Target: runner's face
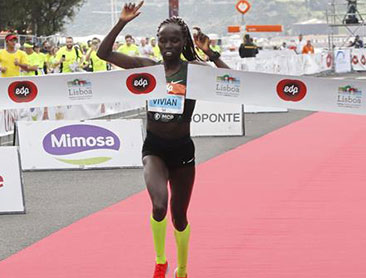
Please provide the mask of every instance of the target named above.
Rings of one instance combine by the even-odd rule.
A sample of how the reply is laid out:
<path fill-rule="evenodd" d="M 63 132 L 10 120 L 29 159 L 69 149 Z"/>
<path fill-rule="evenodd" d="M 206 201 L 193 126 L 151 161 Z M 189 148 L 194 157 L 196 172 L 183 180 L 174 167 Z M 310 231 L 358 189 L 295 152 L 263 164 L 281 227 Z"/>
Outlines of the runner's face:
<path fill-rule="evenodd" d="M 164 60 L 171 60 L 180 58 L 181 53 L 182 53 L 185 42 L 185 38 L 184 37 L 180 26 L 176 24 L 168 24 L 162 26 L 159 32 L 158 37 L 158 45 Z"/>

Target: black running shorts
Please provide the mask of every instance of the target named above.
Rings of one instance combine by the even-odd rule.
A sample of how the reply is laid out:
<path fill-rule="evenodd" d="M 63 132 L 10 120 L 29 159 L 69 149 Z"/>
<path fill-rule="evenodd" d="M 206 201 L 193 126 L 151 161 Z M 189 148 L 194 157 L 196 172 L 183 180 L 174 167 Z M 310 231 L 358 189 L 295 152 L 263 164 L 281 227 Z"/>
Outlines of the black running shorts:
<path fill-rule="evenodd" d="M 167 139 L 161 138 L 152 133 L 147 130 L 147 135 L 144 142 L 142 152 L 142 157 L 149 155 L 154 155 L 160 157 L 164 161 L 166 165 L 169 170 L 182 167 L 193 166 L 195 165 L 195 147 L 193 142 L 190 136 L 188 135 L 184 137 L 176 139 Z"/>

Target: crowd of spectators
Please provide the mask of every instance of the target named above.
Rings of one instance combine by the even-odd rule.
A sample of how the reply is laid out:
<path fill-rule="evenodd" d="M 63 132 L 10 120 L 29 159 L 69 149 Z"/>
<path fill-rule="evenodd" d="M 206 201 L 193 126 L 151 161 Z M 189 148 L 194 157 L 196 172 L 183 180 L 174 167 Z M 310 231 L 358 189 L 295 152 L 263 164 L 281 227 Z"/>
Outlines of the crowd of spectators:
<path fill-rule="evenodd" d="M 80 72 L 84 71 L 93 72 L 109 70 L 117 67 L 107 63 L 99 58 L 96 54 L 101 41 L 96 37 L 86 43 L 76 43 L 72 37 L 67 37 L 65 45 L 56 45 L 47 40 L 42 43 L 35 43 L 33 38 L 27 39 L 21 45 L 16 34 L 8 34 L 5 38 L 5 48 L 0 50 L 0 67 L 1 77 L 28 76 L 61 73 Z M 162 59 L 159 48 L 155 38 L 142 38 L 136 43 L 135 39 L 130 35 L 126 35 L 124 43 L 116 43 L 113 50 L 129 55 L 149 57 L 158 60 Z"/>
<path fill-rule="evenodd" d="M 67 37 L 64 45 L 56 45 L 47 40 L 41 43 L 35 43 L 33 38 L 27 39 L 20 45 L 17 34 L 8 34 L 5 38 L 5 48 L 0 50 L 0 69 L 2 77 L 29 76 L 59 73 L 82 72 L 82 71 L 93 72 L 116 69 L 117 67 L 102 60 L 96 54 L 101 41 L 99 38 L 94 38 L 86 43 L 76 43 L 72 37 Z M 137 41 L 132 35 L 127 34 L 124 38 L 124 43 L 115 43 L 113 50 L 128 55 L 147 57 L 157 60 L 163 60 L 155 38 L 142 38 Z M 217 44 L 217 40 L 211 39 L 211 46 L 214 51 L 221 52 L 221 47 Z M 196 50 L 202 60 L 208 61 L 208 57 L 201 51 L 197 48 Z"/>

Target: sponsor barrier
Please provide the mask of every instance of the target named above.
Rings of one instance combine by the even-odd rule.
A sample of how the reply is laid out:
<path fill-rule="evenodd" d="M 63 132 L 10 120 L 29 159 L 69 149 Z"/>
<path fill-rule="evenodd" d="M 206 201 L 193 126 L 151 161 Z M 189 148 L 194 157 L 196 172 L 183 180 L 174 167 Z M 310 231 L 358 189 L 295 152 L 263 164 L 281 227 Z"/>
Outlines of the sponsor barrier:
<path fill-rule="evenodd" d="M 352 69 L 356 71 L 366 71 L 366 50 L 364 49 L 352 49 L 352 57 L 351 61 L 352 65 Z"/>
<path fill-rule="evenodd" d="M 21 169 L 18 151 L 18 147 L 0 147 L 0 157 L 3 159 L 0 159 L 0 214 L 21 213 L 25 213 L 25 209 L 23 187 L 23 182 L 22 175 L 20 169 Z"/>
<path fill-rule="evenodd" d="M 244 72 L 225 69 L 218 69 L 193 65 L 189 65 L 187 85 L 187 98 L 217 102 L 240 103 L 252 105 L 269 106 L 303 110 L 320 111 L 359 114 L 366 114 L 365 94 L 366 90 L 366 83 L 361 81 L 351 80 L 339 80 L 325 79 L 313 77 L 295 77 L 291 76 L 267 74 Z"/>
<path fill-rule="evenodd" d="M 117 103 L 96 104 L 74 105 L 62 106 L 43 108 L 29 108 L 4 110 L 0 110 L 0 137 L 13 133 L 14 125 L 15 121 L 31 121 L 54 120 L 84 120 L 101 117 L 124 112 L 143 108 L 145 105 L 145 101 L 130 99 L 126 101 Z"/>
<path fill-rule="evenodd" d="M 78 73 L 28 77 L 6 78 L 0 79 L 0 87 L 3 91 L 0 95 L 0 109 L 42 107 L 49 106 L 87 104 L 98 103 L 108 103 L 119 102 L 130 99 L 151 99 L 163 97 L 166 93 L 166 85 L 164 67 L 159 65 L 159 66 L 140 68 L 130 70 L 105 72 L 87 73 Z"/>
<path fill-rule="evenodd" d="M 143 142 L 142 129 L 142 120 L 95 120 L 82 122 L 78 121 L 54 121 L 32 122 L 18 122 L 16 126 L 17 128 L 17 140 L 19 144 L 23 170 L 66 169 L 112 168 L 119 167 L 142 167 L 141 156 L 141 151 Z"/>
<path fill-rule="evenodd" d="M 238 70 L 254 72 L 270 73 L 275 74 L 294 75 L 298 76 L 302 75 L 319 73 L 325 71 L 331 70 L 333 65 L 333 58 L 331 53 L 326 52 L 322 53 L 298 55 L 292 50 L 282 50 L 280 51 L 261 51 L 257 57 L 241 59 L 234 55 L 228 55 L 224 56 L 225 61 L 228 61 L 230 67 Z"/>
<path fill-rule="evenodd" d="M 241 104 L 215 103 L 214 102 L 198 101 L 195 108 L 194 114 L 192 115 L 191 130 L 191 136 L 240 136 L 244 135 L 244 128 L 242 106 Z"/>
<path fill-rule="evenodd" d="M 343 73 L 350 72 L 351 70 L 351 49 L 340 49 L 334 51 L 334 55 L 335 71 L 337 73 Z"/>

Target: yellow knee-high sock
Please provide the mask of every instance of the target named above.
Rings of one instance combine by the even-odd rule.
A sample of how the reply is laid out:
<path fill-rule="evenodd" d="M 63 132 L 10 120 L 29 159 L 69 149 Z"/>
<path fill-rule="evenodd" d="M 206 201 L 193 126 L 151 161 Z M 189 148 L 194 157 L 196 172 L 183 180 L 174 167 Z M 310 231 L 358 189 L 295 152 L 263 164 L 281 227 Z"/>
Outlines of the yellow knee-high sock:
<path fill-rule="evenodd" d="M 189 245 L 190 231 L 190 225 L 188 224 L 184 231 L 177 231 L 175 228 L 174 232 L 177 248 L 177 259 L 178 263 L 177 272 L 177 277 L 186 277 L 187 271 L 188 250 Z"/>
<path fill-rule="evenodd" d="M 165 264 L 166 262 L 165 247 L 165 242 L 166 232 L 167 222 L 166 218 L 159 222 L 154 219 L 152 215 L 150 220 L 153 233 L 154 244 L 156 255 L 156 263 L 159 264 Z"/>

